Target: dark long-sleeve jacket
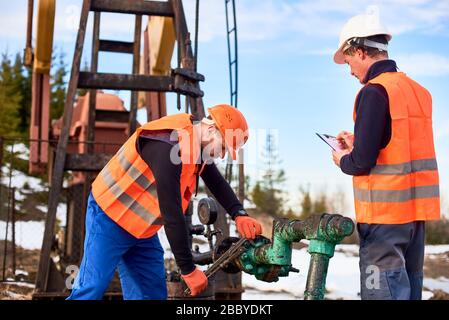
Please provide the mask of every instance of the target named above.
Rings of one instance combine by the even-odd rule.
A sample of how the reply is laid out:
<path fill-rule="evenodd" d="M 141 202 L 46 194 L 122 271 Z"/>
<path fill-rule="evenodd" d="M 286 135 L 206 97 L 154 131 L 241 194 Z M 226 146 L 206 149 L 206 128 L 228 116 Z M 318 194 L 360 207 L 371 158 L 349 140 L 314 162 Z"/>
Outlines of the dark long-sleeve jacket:
<path fill-rule="evenodd" d="M 191 249 L 188 244 L 188 236 L 184 216 L 182 210 L 182 199 L 180 189 L 180 177 L 182 168 L 182 164 L 173 164 L 170 160 L 170 151 L 173 146 L 170 142 L 140 137 L 138 142 L 139 152 L 144 161 L 149 165 L 155 177 L 159 204 L 162 217 L 164 221 L 165 232 L 177 264 L 180 269 L 182 274 L 187 274 L 193 271 L 195 267 L 191 253 Z M 234 218 L 243 207 L 230 186 L 226 181 L 218 170 L 214 163 L 205 165 L 201 177 L 210 191 L 227 212 Z"/>
<path fill-rule="evenodd" d="M 357 115 L 354 128 L 354 137 L 355 135 L 354 147 L 351 153 L 342 157 L 340 163 L 341 170 L 348 175 L 367 175 L 376 164 L 380 150 L 387 146 L 391 138 L 391 120 L 388 97 L 387 93 L 384 87 L 378 84 L 367 84 L 361 90 L 356 100 L 355 105 Z M 392 60 L 381 60 L 373 64 L 369 69 L 365 79 L 365 83 L 370 80 L 385 72 L 397 72 L 396 62 Z"/>

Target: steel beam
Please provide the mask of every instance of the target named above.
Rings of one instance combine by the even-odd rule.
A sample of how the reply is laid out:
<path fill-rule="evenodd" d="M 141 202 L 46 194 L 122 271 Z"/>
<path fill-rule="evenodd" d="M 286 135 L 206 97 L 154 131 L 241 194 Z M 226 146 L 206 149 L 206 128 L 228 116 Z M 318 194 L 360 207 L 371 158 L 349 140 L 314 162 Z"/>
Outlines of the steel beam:
<path fill-rule="evenodd" d="M 102 73 L 80 72 L 79 75 L 79 80 L 78 84 L 79 88 L 94 89 L 126 90 L 153 91 L 163 92 L 166 91 L 171 91 L 173 83 L 173 78 L 166 76 L 156 76 L 134 75 L 122 74 Z"/>
<path fill-rule="evenodd" d="M 104 110 L 98 109 L 100 110 L 96 110 L 96 121 L 112 122 L 117 123 L 128 123 L 129 117 L 129 112 L 127 111 L 107 110 Z"/>
<path fill-rule="evenodd" d="M 99 50 L 105 52 L 111 52 L 120 53 L 133 54 L 134 44 L 131 42 L 118 41 L 106 40 L 100 40 L 99 46 Z"/>
<path fill-rule="evenodd" d="M 91 0 L 91 5 L 90 10 L 92 11 L 107 12 L 120 13 L 141 15 L 164 16 L 174 16 L 172 8 L 168 2 L 156 1 L 128 0 L 126 1 L 120 0 Z"/>
<path fill-rule="evenodd" d="M 82 171 L 90 172 L 94 171 L 101 171 L 111 158 L 113 156 L 110 154 L 67 154 L 64 167 L 65 170 Z"/>

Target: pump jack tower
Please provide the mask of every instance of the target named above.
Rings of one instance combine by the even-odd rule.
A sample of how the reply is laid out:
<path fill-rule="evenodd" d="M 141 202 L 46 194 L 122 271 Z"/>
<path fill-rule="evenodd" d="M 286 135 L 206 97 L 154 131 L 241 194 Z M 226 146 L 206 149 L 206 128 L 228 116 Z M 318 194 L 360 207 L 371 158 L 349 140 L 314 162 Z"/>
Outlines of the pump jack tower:
<path fill-rule="evenodd" d="M 157 95 L 167 92 L 176 92 L 180 101 L 180 96 L 186 96 L 186 110 L 199 118 L 204 117 L 204 109 L 202 99 L 203 94 L 198 83 L 204 80 L 204 76 L 196 72 L 196 63 L 193 56 L 190 37 L 181 0 L 157 1 L 129 0 L 84 0 L 81 11 L 79 27 L 77 35 L 61 129 L 57 145 L 54 151 L 50 150 L 51 182 L 48 204 L 48 211 L 45 224 L 45 230 L 36 283 L 35 298 L 42 298 L 56 296 L 61 293 L 63 279 L 51 257 L 57 208 L 62 190 L 64 174 L 68 171 L 85 172 L 87 177 L 84 190 L 84 200 L 88 197 L 90 183 L 95 173 L 99 172 L 112 155 L 94 152 L 95 128 L 95 121 L 128 122 L 128 135 L 133 135 L 137 125 L 138 92 L 149 92 Z M 69 135 L 77 89 L 89 89 L 89 112 L 85 153 L 67 153 Z M 135 15 L 134 42 L 128 42 L 100 39 L 100 19 L 103 12 Z M 124 90 L 131 90 L 131 103 L 129 112 L 98 110 L 96 106 L 96 92 L 101 89 Z M 98 73 L 98 58 L 101 51 L 132 54 L 133 60 L 132 72 L 129 74 Z M 148 55 L 148 49 L 144 58 L 145 70 L 141 75 L 140 61 L 142 20 L 143 15 L 159 21 L 160 28 L 153 32 L 158 33 L 160 42 L 155 54 Z M 93 35 L 90 71 L 80 71 L 87 24 L 90 11 L 94 13 Z M 165 100 L 153 103 L 149 111 L 150 121 L 165 115 Z M 170 70 L 171 52 L 168 61 L 162 55 L 167 53 L 177 40 L 178 67 Z M 55 0 L 41 0 L 40 7 L 46 6 L 53 9 L 53 19 Z M 35 144 L 37 150 L 41 150 L 45 142 Z M 144 37 L 144 46 L 149 47 L 148 37 Z M 165 66 L 165 70 L 158 70 L 157 64 Z M 145 62 L 151 59 L 151 70 Z M 153 29 L 145 31 L 151 33 Z M 27 47 L 28 57 L 30 52 Z M 175 31 L 171 35 L 170 30 Z M 42 19 L 39 23 L 44 23 Z"/>

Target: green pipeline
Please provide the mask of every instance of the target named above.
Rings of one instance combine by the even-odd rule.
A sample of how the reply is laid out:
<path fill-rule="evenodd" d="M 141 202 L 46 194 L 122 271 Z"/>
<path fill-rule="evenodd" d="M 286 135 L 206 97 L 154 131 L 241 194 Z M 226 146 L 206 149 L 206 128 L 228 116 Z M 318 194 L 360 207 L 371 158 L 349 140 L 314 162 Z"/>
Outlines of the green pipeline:
<path fill-rule="evenodd" d="M 312 256 L 311 265 L 313 273 L 319 272 L 321 274 L 312 274 L 309 267 L 308 285 L 305 295 L 305 299 L 323 299 L 325 280 L 327 273 L 328 261 L 334 254 L 335 246 L 347 236 L 353 233 L 354 227 L 353 223 L 350 219 L 340 215 L 330 214 L 322 214 L 320 215 L 314 215 L 303 221 L 299 220 L 278 220 L 274 222 L 272 240 L 261 236 L 252 241 L 248 241 L 245 245 L 246 249 L 238 258 L 235 262 L 239 267 L 243 271 L 253 275 L 260 280 L 270 282 L 278 281 L 279 277 L 285 277 L 289 275 L 289 272 L 299 272 L 292 265 L 292 244 L 303 239 L 309 240 L 309 246 L 308 251 Z"/>

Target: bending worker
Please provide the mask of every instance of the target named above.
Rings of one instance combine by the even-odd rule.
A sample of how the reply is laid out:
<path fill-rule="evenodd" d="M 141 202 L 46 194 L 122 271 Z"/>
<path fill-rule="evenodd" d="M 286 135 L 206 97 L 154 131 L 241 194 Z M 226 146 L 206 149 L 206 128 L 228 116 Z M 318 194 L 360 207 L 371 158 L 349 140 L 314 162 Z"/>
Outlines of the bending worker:
<path fill-rule="evenodd" d="M 356 97 L 353 116 L 355 121 L 354 134 L 344 131 L 338 135 L 343 151 L 333 152 L 334 163 L 345 173 L 353 176 L 356 219 L 360 245 L 361 299 L 421 299 L 423 282 L 423 267 L 425 240 L 425 221 L 440 219 L 439 179 L 434 146 L 432 123 L 432 101 L 430 93 L 422 86 L 397 69 L 395 61 L 388 59 L 387 45 L 392 36 L 375 15 L 358 15 L 348 21 L 341 32 L 339 47 L 334 56 L 336 64 L 348 64 L 352 75 L 364 85 Z"/>
<path fill-rule="evenodd" d="M 248 215 L 230 187 L 213 163 L 213 158 L 224 157 L 227 150 L 236 160 L 236 152 L 248 139 L 247 122 L 239 110 L 228 105 L 218 105 L 208 109 L 210 116 L 196 123 L 190 114 L 176 114 L 146 123 L 131 136 L 102 170 L 93 183 L 86 214 L 86 233 L 83 259 L 69 299 L 101 299 L 118 267 L 124 299 L 167 299 L 163 250 L 156 232 L 163 226 L 182 278 L 195 296 L 206 288 L 208 282 L 204 273 L 194 265 L 185 224 L 184 215 L 192 195 L 196 190 L 199 176 L 236 223 L 237 229 L 242 236 L 252 239 L 262 232 L 260 224 Z"/>

